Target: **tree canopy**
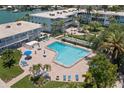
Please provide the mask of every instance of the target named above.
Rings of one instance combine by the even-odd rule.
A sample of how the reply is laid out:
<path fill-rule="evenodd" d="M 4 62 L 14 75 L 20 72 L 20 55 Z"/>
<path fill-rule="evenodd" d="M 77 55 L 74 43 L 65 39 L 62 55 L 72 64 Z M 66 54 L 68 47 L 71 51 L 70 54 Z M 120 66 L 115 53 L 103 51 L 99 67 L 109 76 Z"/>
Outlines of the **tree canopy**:
<path fill-rule="evenodd" d="M 87 87 L 94 87 L 101 88 L 112 87 L 114 86 L 117 79 L 117 66 L 113 64 L 108 60 L 110 59 L 107 59 L 105 55 L 101 54 L 96 55 L 98 56 L 93 57 L 90 63 L 89 64 L 89 70 L 86 74 L 85 76 L 84 74 L 85 79 L 85 83 L 84 86 Z"/>
<path fill-rule="evenodd" d="M 120 60 L 119 56 L 123 54 L 124 54 L 124 33 L 123 31 L 124 27 L 121 25 L 116 24 L 112 24 L 105 30 L 107 31 L 102 32 L 97 38 L 96 36 L 96 40 L 95 38 L 92 45 L 93 48 L 98 50 L 98 51 L 103 53 L 107 55 L 106 56 L 110 59 L 112 63 L 114 63 L 118 64 L 118 68 L 120 65 L 120 61 L 118 60 Z"/>
<path fill-rule="evenodd" d="M 5 50 L 4 50 L 1 56 L 1 58 L 3 61 L 3 66 L 6 67 L 10 68 L 16 63 L 17 59 L 19 59 L 21 55 L 21 52 L 17 50 L 7 49 Z M 19 58 L 16 58 L 16 55 L 18 55 Z M 16 54 L 16 53 L 17 53 L 18 54 Z"/>
<path fill-rule="evenodd" d="M 102 24 L 96 21 L 91 22 L 89 23 L 90 29 L 91 31 L 95 32 L 100 31 L 100 29 L 102 26 Z"/>

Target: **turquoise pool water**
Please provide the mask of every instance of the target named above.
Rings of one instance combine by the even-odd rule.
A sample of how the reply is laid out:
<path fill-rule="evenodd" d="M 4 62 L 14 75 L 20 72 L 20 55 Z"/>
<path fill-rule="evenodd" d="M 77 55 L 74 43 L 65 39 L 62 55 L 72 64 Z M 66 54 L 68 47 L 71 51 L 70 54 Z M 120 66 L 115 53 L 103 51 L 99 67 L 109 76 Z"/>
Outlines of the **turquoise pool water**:
<path fill-rule="evenodd" d="M 55 57 L 55 61 L 58 63 L 67 67 L 71 66 L 77 62 L 82 58 L 86 56 L 91 52 L 82 48 L 75 47 L 70 45 L 58 42 L 55 42 L 49 45 L 48 46 L 49 49 L 51 49 L 57 53 L 57 56 Z"/>

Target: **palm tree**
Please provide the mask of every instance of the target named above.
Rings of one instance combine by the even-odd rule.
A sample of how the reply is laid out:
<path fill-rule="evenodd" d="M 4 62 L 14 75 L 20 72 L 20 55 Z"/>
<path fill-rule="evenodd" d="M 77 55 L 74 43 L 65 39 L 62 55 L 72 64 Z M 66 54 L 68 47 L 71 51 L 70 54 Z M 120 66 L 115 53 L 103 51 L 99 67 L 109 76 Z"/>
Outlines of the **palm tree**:
<path fill-rule="evenodd" d="M 1 58 L 3 61 L 4 68 L 5 67 L 11 68 L 16 62 L 15 61 L 14 55 L 14 51 L 10 49 L 5 50 L 2 54 Z"/>
<path fill-rule="evenodd" d="M 102 24 L 96 21 L 93 21 L 89 23 L 90 29 L 91 30 L 95 32 L 99 31 L 99 29 L 97 28 L 102 27 Z"/>
<path fill-rule="evenodd" d="M 111 24 L 117 23 L 116 17 L 114 16 L 109 16 L 109 18 L 108 18 Z"/>
<path fill-rule="evenodd" d="M 54 36 L 62 34 L 65 30 L 65 26 L 63 18 L 62 20 L 57 21 L 59 20 L 53 21 L 55 22 L 51 25 L 52 29 L 52 35 Z"/>
<path fill-rule="evenodd" d="M 52 23 L 51 28 L 52 26 L 52 31 L 58 30 L 57 29 L 57 21 L 54 21 L 54 23 Z"/>
<path fill-rule="evenodd" d="M 51 26 L 51 33 L 53 36 L 57 34 L 58 30 L 57 32 L 57 21 L 55 21 Z"/>
<path fill-rule="evenodd" d="M 47 30 L 48 26 L 46 23 L 43 23 L 43 27 L 45 31 Z"/>
<path fill-rule="evenodd" d="M 62 31 L 63 33 L 65 29 L 64 20 L 63 19 L 59 21 L 58 24 L 58 25 Z"/>
<path fill-rule="evenodd" d="M 44 67 L 45 67 L 47 71 L 51 71 L 51 65 L 47 64 L 45 64 Z"/>
<path fill-rule="evenodd" d="M 109 32 L 109 34 L 105 37 L 105 41 L 101 44 L 99 49 L 100 49 L 105 53 L 106 53 L 109 58 L 110 58 L 113 63 L 117 63 L 119 68 L 120 64 L 118 59 L 120 55 L 124 53 L 124 32 L 116 31 L 114 32 Z"/>
<path fill-rule="evenodd" d="M 88 72 L 87 73 L 82 75 L 82 77 L 85 77 L 84 86 L 86 88 L 96 88 L 97 86 L 95 81 L 92 75 L 92 73 Z"/>
<path fill-rule="evenodd" d="M 98 35 L 96 34 L 97 35 L 93 35 L 95 36 L 92 42 L 92 46 L 91 47 L 96 50 L 99 50 L 100 45 L 104 42 L 107 35 L 108 35 L 109 31 L 104 31 Z"/>
<path fill-rule="evenodd" d="M 36 64 L 38 65 L 33 65 L 33 66 L 29 68 L 30 74 L 31 72 L 31 77 L 34 77 L 32 78 L 37 77 L 40 75 L 35 76 L 36 72 L 40 70 L 41 69 L 43 69 L 42 64 Z"/>
<path fill-rule="evenodd" d="M 78 27 L 78 31 L 80 31 L 80 28 L 81 16 L 78 16 L 78 14 L 75 18 L 75 19 L 77 23 L 76 23 Z"/>
<path fill-rule="evenodd" d="M 81 7 L 81 5 L 77 5 L 77 10 L 79 11 Z"/>
<path fill-rule="evenodd" d="M 98 21 L 98 18 L 100 15 L 98 12 L 96 13 L 95 14 L 96 21 Z"/>
<path fill-rule="evenodd" d="M 92 6 L 88 6 L 86 9 L 87 17 L 86 16 L 87 22 L 88 24 L 90 20 L 89 19 L 91 16 Z"/>
<path fill-rule="evenodd" d="M 54 9 L 57 10 L 58 10 L 58 5 L 55 5 Z"/>
<path fill-rule="evenodd" d="M 86 9 L 88 14 L 89 13 L 90 14 L 92 10 L 92 6 L 88 6 Z"/>
<path fill-rule="evenodd" d="M 43 77 L 42 76 L 38 78 L 36 82 L 33 82 L 37 85 L 35 86 L 41 87 L 45 86 L 43 85 L 48 81 Z"/>
<path fill-rule="evenodd" d="M 108 7 L 108 5 L 102 5 L 102 8 L 105 10 L 103 11 L 107 11 Z"/>

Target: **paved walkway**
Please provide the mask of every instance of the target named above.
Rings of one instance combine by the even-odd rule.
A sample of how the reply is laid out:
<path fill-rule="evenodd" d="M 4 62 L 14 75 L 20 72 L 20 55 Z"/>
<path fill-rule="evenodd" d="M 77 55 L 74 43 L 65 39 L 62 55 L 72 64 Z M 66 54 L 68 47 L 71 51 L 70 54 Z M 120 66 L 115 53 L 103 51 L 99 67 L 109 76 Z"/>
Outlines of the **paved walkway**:
<path fill-rule="evenodd" d="M 10 81 L 7 83 L 7 86 L 11 87 L 12 85 L 16 83 L 22 79 L 26 76 L 30 74 L 30 72 L 26 70 L 26 71 L 21 74 L 15 78 L 14 78 Z"/>
<path fill-rule="evenodd" d="M 9 86 L 7 86 L 7 85 L 4 81 L 0 79 L 0 88 L 9 88 Z"/>

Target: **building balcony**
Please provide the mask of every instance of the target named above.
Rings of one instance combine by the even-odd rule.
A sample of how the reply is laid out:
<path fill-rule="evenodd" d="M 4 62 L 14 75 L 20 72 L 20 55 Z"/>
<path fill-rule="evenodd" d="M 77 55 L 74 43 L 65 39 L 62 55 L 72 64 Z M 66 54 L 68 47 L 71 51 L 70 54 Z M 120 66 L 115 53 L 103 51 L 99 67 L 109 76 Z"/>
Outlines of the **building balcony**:
<path fill-rule="evenodd" d="M 0 43 L 0 48 L 2 48 L 13 45 L 14 44 L 21 42 L 28 39 L 27 37 L 22 37 L 24 38 L 19 38 L 12 40 L 6 41 L 2 43 Z"/>

